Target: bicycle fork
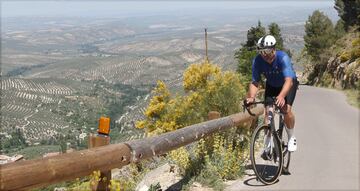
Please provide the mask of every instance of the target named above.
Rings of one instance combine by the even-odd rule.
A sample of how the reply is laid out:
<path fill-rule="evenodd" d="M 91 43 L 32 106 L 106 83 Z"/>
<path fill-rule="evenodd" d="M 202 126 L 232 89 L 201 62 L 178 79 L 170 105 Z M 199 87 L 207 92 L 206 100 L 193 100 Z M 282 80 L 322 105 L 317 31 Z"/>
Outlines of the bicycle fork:
<path fill-rule="evenodd" d="M 271 128 L 266 132 L 266 136 L 265 136 L 270 142 L 270 153 L 269 151 L 270 160 L 274 160 L 275 164 L 277 161 L 277 157 L 278 157 L 276 152 L 275 151 L 275 146 L 274 139 L 276 139 L 276 137 L 273 137 L 277 135 L 277 133 L 275 129 L 274 113 L 274 109 L 273 107 L 269 107 L 268 110 L 268 114 L 267 118 L 268 126 Z"/>

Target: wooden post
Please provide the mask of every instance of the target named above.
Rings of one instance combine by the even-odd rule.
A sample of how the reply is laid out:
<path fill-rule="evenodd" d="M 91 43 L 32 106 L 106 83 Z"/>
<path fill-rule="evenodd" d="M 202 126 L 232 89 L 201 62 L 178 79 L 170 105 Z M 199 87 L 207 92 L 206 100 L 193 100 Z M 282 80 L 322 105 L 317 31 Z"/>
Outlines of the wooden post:
<path fill-rule="evenodd" d="M 208 120 L 211 120 L 220 118 L 220 113 L 216 111 L 210 111 L 208 114 Z"/>
<path fill-rule="evenodd" d="M 207 28 L 205 28 L 205 49 L 206 53 L 205 51 L 206 55 L 206 59 L 205 57 L 206 62 L 209 62 L 208 55 L 208 49 L 207 34 Z"/>
<path fill-rule="evenodd" d="M 89 138 L 89 142 L 88 145 L 89 149 L 92 148 L 98 147 L 111 144 L 110 143 L 110 137 L 108 134 L 110 130 L 110 120 L 111 119 L 102 117 L 99 119 L 98 134 L 90 134 Z M 109 171 L 100 171 L 100 176 L 98 181 L 96 180 L 91 180 L 91 189 L 95 191 L 106 191 L 110 190 L 109 185 L 110 185 L 111 175 L 111 170 L 107 170 Z"/>
<path fill-rule="evenodd" d="M 214 144 L 214 137 L 212 136 L 208 136 L 210 137 L 205 137 L 204 139 L 205 143 L 205 147 L 210 148 L 212 148 Z M 210 120 L 214 120 L 220 118 L 220 113 L 216 111 L 210 111 L 208 114 L 208 118 L 209 122 Z"/>

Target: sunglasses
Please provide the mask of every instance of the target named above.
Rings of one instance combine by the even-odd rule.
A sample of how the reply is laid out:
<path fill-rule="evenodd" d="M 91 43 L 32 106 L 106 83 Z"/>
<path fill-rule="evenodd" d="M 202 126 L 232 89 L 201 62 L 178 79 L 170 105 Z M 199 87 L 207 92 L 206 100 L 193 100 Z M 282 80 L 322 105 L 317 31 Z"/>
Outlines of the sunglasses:
<path fill-rule="evenodd" d="M 264 49 L 259 49 L 257 50 L 259 54 L 264 55 L 268 55 L 272 54 L 274 49 L 272 48 L 266 48 Z"/>

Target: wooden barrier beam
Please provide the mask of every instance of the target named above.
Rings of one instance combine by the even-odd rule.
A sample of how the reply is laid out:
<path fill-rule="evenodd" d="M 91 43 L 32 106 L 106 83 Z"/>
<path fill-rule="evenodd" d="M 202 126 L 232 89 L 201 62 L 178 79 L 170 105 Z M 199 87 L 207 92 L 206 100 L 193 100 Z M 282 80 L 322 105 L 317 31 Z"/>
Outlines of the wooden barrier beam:
<path fill-rule="evenodd" d="M 254 119 L 260 115 L 264 113 L 264 107 L 260 106 L 251 109 L 251 112 L 255 114 L 255 116 L 252 116 L 246 112 L 240 113 L 217 119 L 212 120 L 182 128 L 171 132 L 165 133 L 155 137 L 151 137 L 143 139 L 126 142 L 132 150 L 132 162 L 136 162 L 140 160 L 150 158 L 154 156 L 163 154 L 167 152 L 201 139 L 212 134 L 226 129 L 227 128 L 236 126 Z"/>
<path fill-rule="evenodd" d="M 119 168 L 132 162 L 136 162 L 142 159 L 150 158 L 154 156 L 162 154 L 193 142 L 217 132 L 236 126 L 253 119 L 260 115 L 264 112 L 264 107 L 258 106 L 250 110 L 257 116 L 251 116 L 246 112 L 233 115 L 193 125 L 171 132 L 154 137 L 117 144 L 103 146 L 87 150 L 77 151 L 47 158 L 16 162 L 3 165 L 0 165 L 0 190 L 19 190 L 35 188 L 69 180 L 89 175 L 95 170 L 106 171 L 115 168 Z"/>
<path fill-rule="evenodd" d="M 0 190 L 19 190 L 35 188 L 78 178 L 90 175 L 93 171 L 97 170 L 106 171 L 115 168 L 119 168 L 130 163 L 130 156 L 131 150 L 126 144 L 114 144 L 113 145 L 109 145 L 86 150 L 77 151 L 56 156 L 48 157 L 40 159 L 22 161 L 1 165 L 0 166 Z"/>

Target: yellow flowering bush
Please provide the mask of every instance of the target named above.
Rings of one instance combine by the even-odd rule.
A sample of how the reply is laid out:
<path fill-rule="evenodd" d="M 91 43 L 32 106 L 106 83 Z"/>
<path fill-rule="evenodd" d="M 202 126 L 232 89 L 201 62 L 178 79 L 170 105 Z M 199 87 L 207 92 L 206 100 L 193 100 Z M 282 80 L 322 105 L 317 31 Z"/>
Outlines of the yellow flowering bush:
<path fill-rule="evenodd" d="M 351 57 L 350 53 L 348 52 L 343 52 L 340 56 L 340 60 L 341 62 L 345 62 L 349 60 Z"/>
<path fill-rule="evenodd" d="M 190 163 L 190 156 L 188 152 L 185 148 L 186 147 L 181 147 L 178 149 L 174 150 L 169 153 L 169 157 L 173 160 L 177 162 L 177 163 L 181 170 L 182 169 L 187 169 L 189 167 Z"/>
<path fill-rule="evenodd" d="M 360 39 L 359 37 L 357 38 L 356 39 L 352 41 L 352 48 L 350 54 L 351 54 L 351 58 L 354 59 L 354 60 L 359 58 L 360 56 Z"/>
<path fill-rule="evenodd" d="M 202 63 L 190 65 L 184 72 L 183 87 L 186 94 L 182 96 L 172 96 L 164 83 L 159 81 L 153 92 L 153 96 L 145 112 L 145 119 L 136 123 L 136 127 L 141 128 L 145 128 L 149 136 L 176 130 L 180 128 L 207 120 L 208 111 L 219 111 L 223 117 L 240 111 L 239 105 L 245 94 L 245 89 L 237 73 L 229 71 L 222 72 L 220 68 L 206 61 Z M 243 165 L 240 161 L 244 158 L 243 154 L 245 142 L 239 140 L 239 134 L 236 127 L 228 132 L 218 133 L 211 137 L 204 138 L 199 141 L 192 152 L 187 151 L 185 146 L 169 153 L 169 158 L 178 164 L 182 172 L 195 174 L 201 172 L 200 168 L 211 168 L 204 171 L 209 172 L 213 172 L 222 179 L 231 179 L 240 175 L 243 169 Z M 212 173 L 206 173 L 201 176 L 205 176 Z"/>
<path fill-rule="evenodd" d="M 205 61 L 204 63 L 194 64 L 190 65 L 188 69 L 185 71 L 183 76 L 184 78 L 183 84 L 184 90 L 189 91 L 191 90 L 194 91 L 198 90 L 200 88 L 204 88 L 210 80 L 220 73 L 221 73 L 221 69 L 219 67 L 209 63 L 209 62 Z"/>

